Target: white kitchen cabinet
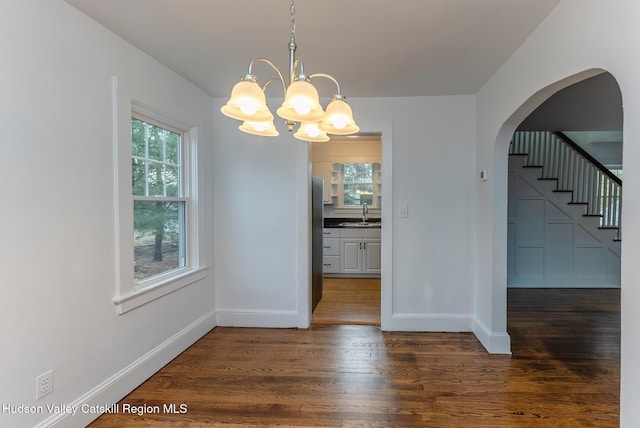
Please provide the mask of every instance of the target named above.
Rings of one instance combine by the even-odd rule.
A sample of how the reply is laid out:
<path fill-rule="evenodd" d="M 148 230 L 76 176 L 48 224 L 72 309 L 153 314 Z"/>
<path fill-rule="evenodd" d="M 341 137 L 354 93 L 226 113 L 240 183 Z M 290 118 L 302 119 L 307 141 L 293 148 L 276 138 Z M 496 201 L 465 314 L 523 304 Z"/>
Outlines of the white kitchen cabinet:
<path fill-rule="evenodd" d="M 381 273 L 381 243 L 380 239 L 366 238 L 359 239 L 355 238 L 340 238 L 341 246 L 341 273 L 352 274 L 358 273 L 377 274 Z"/>
<path fill-rule="evenodd" d="M 373 177 L 373 189 L 374 197 L 373 206 L 379 208 L 383 205 L 381 203 L 382 195 L 382 171 L 380 168 L 380 164 L 374 164 Z"/>
<path fill-rule="evenodd" d="M 350 239 L 340 239 L 341 245 L 341 273 L 362 273 L 362 263 L 363 259 L 362 252 L 362 240 L 360 239 L 348 238 Z"/>
<path fill-rule="evenodd" d="M 340 242 L 339 238 L 329 238 L 325 237 L 323 240 L 323 256 L 340 256 Z"/>
<path fill-rule="evenodd" d="M 312 164 L 312 174 L 323 179 L 324 183 L 323 188 L 323 200 L 324 204 L 330 204 L 334 203 L 334 198 L 339 197 L 340 181 L 341 176 L 337 164 L 332 164 L 331 162 L 319 161 L 314 161 Z"/>
<path fill-rule="evenodd" d="M 323 274 L 340 274 L 340 256 L 323 256 Z"/>
<path fill-rule="evenodd" d="M 331 228 L 325 228 L 323 231 L 323 273 L 340 273 L 340 248 L 339 229 Z"/>
<path fill-rule="evenodd" d="M 376 228 L 324 228 L 323 233 L 323 273 L 333 276 L 358 277 L 358 276 L 369 277 L 379 276 L 381 272 L 381 230 Z"/>
<path fill-rule="evenodd" d="M 362 273 L 374 273 L 381 274 L 381 239 L 368 239 L 363 239 L 363 260 Z"/>
<path fill-rule="evenodd" d="M 380 229 L 367 229 L 349 228 L 347 229 L 340 229 L 340 273 L 353 275 L 356 274 L 381 274 L 381 248 Z"/>

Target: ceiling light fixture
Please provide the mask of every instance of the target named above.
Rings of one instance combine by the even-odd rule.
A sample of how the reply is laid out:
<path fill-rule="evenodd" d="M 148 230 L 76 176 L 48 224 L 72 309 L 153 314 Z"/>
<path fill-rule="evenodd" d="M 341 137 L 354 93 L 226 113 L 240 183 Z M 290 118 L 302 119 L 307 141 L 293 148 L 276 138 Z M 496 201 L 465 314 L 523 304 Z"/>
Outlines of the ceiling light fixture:
<path fill-rule="evenodd" d="M 300 122 L 300 126 L 294 137 L 306 141 L 329 141 L 327 134 L 346 135 L 357 133 L 359 129 L 353 118 L 352 111 L 341 92 L 339 83 L 332 76 L 322 73 L 308 75 L 304 74 L 304 67 L 301 59 L 295 56 L 297 46 L 295 39 L 295 6 L 292 0 L 290 8 L 291 20 L 289 48 L 289 84 L 287 85 L 280 70 L 267 58 L 256 58 L 249 63 L 248 71 L 233 88 L 228 102 L 221 108 L 221 112 L 231 118 L 243 121 L 238 129 L 251 134 L 265 136 L 275 136 L 279 135 L 273 123 L 274 117 L 266 103 L 265 89 L 274 81 L 280 81 L 283 88 L 283 103 L 276 111 L 277 115 L 284 119 L 290 132 Z M 337 87 L 337 92 L 332 98 L 325 111 L 320 104 L 318 92 L 310 81 L 315 78 L 325 78 L 334 82 Z M 267 81 L 262 88 L 252 70 L 255 62 L 264 62 L 276 71 L 277 76 Z"/>

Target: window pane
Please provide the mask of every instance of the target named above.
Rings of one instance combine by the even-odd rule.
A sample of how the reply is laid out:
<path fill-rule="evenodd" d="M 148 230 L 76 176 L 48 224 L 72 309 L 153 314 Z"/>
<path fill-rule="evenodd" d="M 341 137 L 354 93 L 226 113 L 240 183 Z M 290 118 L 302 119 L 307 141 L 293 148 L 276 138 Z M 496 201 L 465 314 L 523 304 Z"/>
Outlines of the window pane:
<path fill-rule="evenodd" d="M 152 125 L 147 125 L 148 138 L 147 142 L 148 146 L 148 158 L 154 160 L 163 161 L 164 145 L 164 139 L 165 131 L 157 127 Z"/>
<path fill-rule="evenodd" d="M 617 177 L 622 180 L 623 180 L 623 170 L 620 168 L 609 168 L 612 173 Z"/>
<path fill-rule="evenodd" d="M 182 196 L 180 163 L 181 159 L 181 135 L 179 134 L 145 122 L 138 119 L 132 118 L 132 195 L 147 196 Z"/>
<path fill-rule="evenodd" d="M 185 206 L 185 202 L 149 201 L 134 201 L 134 275 L 137 282 L 159 274 L 185 266 Z"/>
<path fill-rule="evenodd" d="M 344 183 L 372 183 L 372 163 L 344 163 Z"/>
<path fill-rule="evenodd" d="M 146 157 L 145 132 L 145 123 L 138 119 L 132 118 L 132 155 L 140 157 Z"/>
<path fill-rule="evenodd" d="M 164 196 L 163 168 L 163 165 L 158 163 L 148 162 L 148 172 L 147 176 L 148 188 L 147 196 Z"/>
<path fill-rule="evenodd" d="M 132 194 L 134 195 L 143 196 L 147 194 L 145 176 L 146 178 L 146 165 L 138 159 L 134 158 L 132 160 Z"/>
<path fill-rule="evenodd" d="M 172 132 L 167 132 L 165 144 L 165 161 L 176 165 L 180 163 L 179 152 L 180 135 Z"/>
<path fill-rule="evenodd" d="M 179 183 L 180 171 L 179 167 L 175 166 L 167 165 L 165 167 L 165 171 L 164 178 L 165 176 L 164 184 L 166 188 L 166 196 L 171 197 L 179 197 Z"/>
<path fill-rule="evenodd" d="M 372 206 L 373 204 L 373 184 L 345 184 L 344 189 L 344 205 L 361 205 L 365 203 Z"/>

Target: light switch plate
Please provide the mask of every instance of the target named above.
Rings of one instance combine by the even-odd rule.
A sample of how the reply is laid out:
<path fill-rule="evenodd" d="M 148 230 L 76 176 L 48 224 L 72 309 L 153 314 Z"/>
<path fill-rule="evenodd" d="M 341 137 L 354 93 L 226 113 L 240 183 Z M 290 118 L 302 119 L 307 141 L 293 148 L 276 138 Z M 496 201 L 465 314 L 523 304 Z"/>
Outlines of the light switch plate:
<path fill-rule="evenodd" d="M 408 206 L 405 204 L 400 206 L 400 215 L 399 213 L 400 218 L 407 218 L 408 216 Z"/>

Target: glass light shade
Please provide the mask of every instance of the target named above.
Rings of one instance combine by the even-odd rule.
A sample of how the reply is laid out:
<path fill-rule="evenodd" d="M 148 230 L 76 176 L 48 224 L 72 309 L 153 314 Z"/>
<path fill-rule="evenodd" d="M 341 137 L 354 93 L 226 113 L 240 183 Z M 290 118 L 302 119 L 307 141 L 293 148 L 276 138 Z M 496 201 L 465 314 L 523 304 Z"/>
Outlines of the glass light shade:
<path fill-rule="evenodd" d="M 242 123 L 239 127 L 240 130 L 247 133 L 255 135 L 266 136 L 278 136 L 279 134 L 274 125 L 272 116 L 271 119 L 263 121 L 246 121 Z"/>
<path fill-rule="evenodd" d="M 319 96 L 317 91 L 312 84 L 304 80 L 296 80 L 287 89 L 285 99 L 281 107 L 277 110 L 277 114 L 281 117 L 285 119 L 297 122 L 307 122 L 318 121 L 324 116 L 324 112 L 319 102 Z"/>
<path fill-rule="evenodd" d="M 298 131 L 294 135 L 295 138 L 306 141 L 317 142 L 326 142 L 330 139 L 324 131 L 319 128 L 320 122 L 303 122 L 300 126 Z"/>
<path fill-rule="evenodd" d="M 356 124 L 353 118 L 351 109 L 347 102 L 342 99 L 336 99 L 334 98 L 327 107 L 325 115 L 319 127 L 326 132 L 331 134 L 342 135 L 347 135 L 355 133 L 359 131 L 359 128 Z"/>
<path fill-rule="evenodd" d="M 244 121 L 259 121 L 272 120 L 273 116 L 266 105 L 266 100 L 264 92 L 256 82 L 242 80 L 235 85 L 232 90 L 231 96 L 227 103 L 221 109 L 222 113 L 231 118 Z"/>

